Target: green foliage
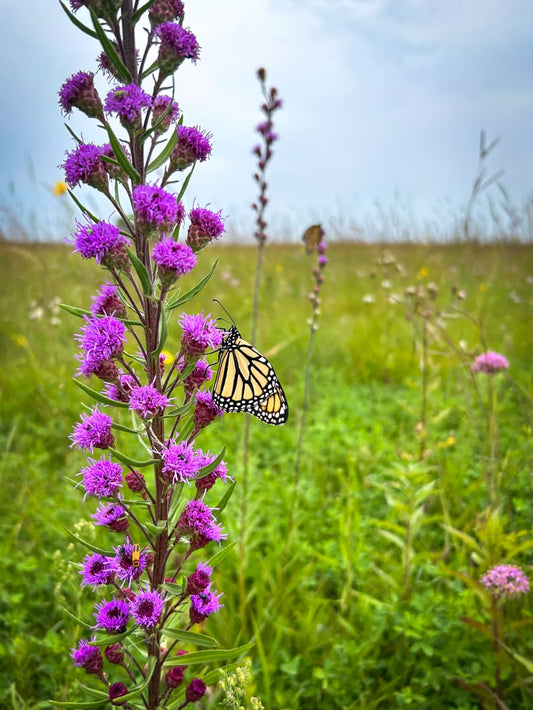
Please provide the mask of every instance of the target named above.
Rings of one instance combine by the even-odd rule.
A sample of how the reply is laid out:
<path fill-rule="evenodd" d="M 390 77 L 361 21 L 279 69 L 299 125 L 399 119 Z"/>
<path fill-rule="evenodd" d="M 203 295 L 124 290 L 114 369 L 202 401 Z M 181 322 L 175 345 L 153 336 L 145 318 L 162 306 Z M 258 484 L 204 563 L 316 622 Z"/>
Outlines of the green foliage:
<path fill-rule="evenodd" d="M 379 246 L 332 245 L 323 292 L 322 315 L 314 349 L 311 391 L 294 534 L 287 540 L 287 521 L 292 502 L 295 449 L 302 401 L 308 310 L 309 264 L 300 248 L 270 245 L 265 259 L 257 346 L 274 361 L 291 406 L 290 421 L 273 436 L 271 429 L 252 419 L 244 560 L 235 545 L 215 574 L 216 587 L 224 591 L 224 608 L 206 623 L 224 649 L 256 642 L 248 654 L 252 661 L 252 692 L 267 709 L 492 708 L 484 688 L 494 688 L 494 655 L 490 634 L 490 600 L 478 581 L 492 563 L 521 565 L 532 581 L 530 444 L 533 383 L 530 361 L 533 254 L 531 247 L 469 246 L 397 246 L 386 260 Z M 92 596 L 79 588 L 79 574 L 67 560 L 83 555 L 63 526 L 87 538 L 87 511 L 78 492 L 65 485 L 65 478 L 74 479 L 84 459 L 69 449 L 67 437 L 79 415 L 80 392 L 71 379 L 76 366 L 72 334 L 80 325 L 72 315 L 56 311 L 58 301 L 84 305 L 101 281 L 94 267 L 69 256 L 65 247 L 25 247 L 2 245 L 1 274 L 4 291 L 0 338 L 4 364 L 0 374 L 1 475 L 0 706 L 10 708 L 48 707 L 47 699 L 67 700 L 77 697 L 68 649 L 76 645 L 82 630 L 61 610 L 64 605 L 83 618 L 90 618 Z M 194 306 L 219 315 L 212 298 L 220 297 L 246 338 L 251 310 L 254 249 L 211 246 L 201 254 L 200 273 L 208 274 L 216 255 L 220 263 Z M 505 602 L 506 634 L 501 673 L 508 708 L 532 705 L 531 680 L 533 596 Z M 220 517 L 232 539 L 238 539 L 243 416 L 228 415 L 200 435 L 199 446 L 217 452 L 226 444 L 225 458 L 236 481 L 235 493 Z M 421 429 L 420 321 L 406 319 L 407 308 L 390 300 L 392 293 L 403 301 L 406 287 L 434 282 L 438 290 L 427 357 L 427 405 Z M 508 377 L 499 374 L 492 382 L 496 390 L 497 447 L 487 446 L 487 379 L 470 377 L 471 357 L 487 348 L 504 353 L 511 363 Z M 451 287 L 467 292 L 460 311 L 452 309 Z M 243 629 L 240 599 L 244 597 L 250 628 Z M 497 494 L 497 506 L 489 505 L 488 475 Z M 177 347 L 175 328 L 170 328 L 166 350 Z M 196 286 L 184 278 L 183 294 Z"/>

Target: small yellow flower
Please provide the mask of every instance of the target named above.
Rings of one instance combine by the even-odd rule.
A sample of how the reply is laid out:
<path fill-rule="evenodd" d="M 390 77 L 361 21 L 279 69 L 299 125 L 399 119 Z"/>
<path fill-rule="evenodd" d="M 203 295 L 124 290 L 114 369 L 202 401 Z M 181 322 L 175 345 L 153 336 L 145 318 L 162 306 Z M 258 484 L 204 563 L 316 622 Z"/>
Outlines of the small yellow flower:
<path fill-rule="evenodd" d="M 276 269 L 277 273 L 283 273 L 284 269 L 283 265 L 279 263 L 277 264 L 276 265 Z"/>
<path fill-rule="evenodd" d="M 62 181 L 57 181 L 52 189 L 53 195 L 58 196 L 65 194 L 68 188 L 66 183 Z"/>
<path fill-rule="evenodd" d="M 164 356 L 163 363 L 165 366 L 171 364 L 174 360 L 174 355 L 168 351 L 164 350 L 162 350 L 160 354 Z"/>
<path fill-rule="evenodd" d="M 11 335 L 12 339 L 15 343 L 17 345 L 20 347 L 28 349 L 27 348 L 29 347 L 29 343 L 26 337 L 23 335 L 17 334 L 19 335 Z"/>
<path fill-rule="evenodd" d="M 429 274 L 429 269 L 425 267 L 422 267 L 417 274 L 417 277 L 418 279 L 427 278 Z"/>
<path fill-rule="evenodd" d="M 478 288 L 480 292 L 484 292 L 487 291 L 487 285 L 484 283 L 480 283 Z"/>
<path fill-rule="evenodd" d="M 449 435 L 445 440 L 438 443 L 438 448 L 442 449 L 449 448 L 455 445 L 456 443 L 456 439 L 453 435 Z"/>

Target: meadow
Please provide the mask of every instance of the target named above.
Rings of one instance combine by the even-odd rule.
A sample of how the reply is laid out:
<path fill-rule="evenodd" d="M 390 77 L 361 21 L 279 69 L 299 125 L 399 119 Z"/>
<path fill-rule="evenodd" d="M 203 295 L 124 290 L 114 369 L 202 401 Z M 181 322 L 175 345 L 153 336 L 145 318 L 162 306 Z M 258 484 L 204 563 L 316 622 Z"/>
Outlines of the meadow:
<path fill-rule="evenodd" d="M 221 517 L 229 542 L 237 543 L 215 574 L 224 607 L 204 624 L 225 649 L 252 641 L 250 694 L 259 697 L 267 710 L 425 708 L 533 708 L 533 594 L 494 602 L 479 580 L 491 566 L 504 563 L 521 567 L 533 583 L 532 432 L 533 371 L 532 366 L 533 246 L 525 244 L 332 244 L 329 249 L 320 317 L 311 360 L 309 401 L 300 460 L 296 461 L 302 415 L 314 257 L 307 257 L 301 245 L 267 244 L 260 299 L 257 346 L 273 361 L 290 403 L 289 422 L 276 428 L 251 419 L 247 471 L 243 467 L 243 414 L 228 414 L 199 435 L 198 445 L 217 453 L 225 444 L 225 460 L 237 486 Z M 1 413 L 0 706 L 18 710 L 51 707 L 49 700 L 87 700 L 69 655 L 82 631 L 64 609 L 89 619 L 94 601 L 92 592 L 80 589 L 77 560 L 84 554 L 63 527 L 95 537 L 83 493 L 65 483 L 83 466 L 84 456 L 69 448 L 68 436 L 86 397 L 71 379 L 77 366 L 73 336 L 80 322 L 59 308 L 59 302 L 85 307 L 106 274 L 63 246 L 4 243 L 0 243 L 1 317 Z M 201 253 L 199 267 L 185 278 L 187 289 L 219 259 L 212 279 L 189 307 L 225 316 L 213 299 L 218 298 L 235 320 L 244 337 L 249 337 L 255 258 L 253 246 L 210 246 Z M 471 373 L 474 357 L 490 349 L 507 356 L 510 370 L 494 375 Z M 198 707 L 227 707 L 214 686 Z M 173 319 L 166 349 L 178 348 L 180 331 Z"/>

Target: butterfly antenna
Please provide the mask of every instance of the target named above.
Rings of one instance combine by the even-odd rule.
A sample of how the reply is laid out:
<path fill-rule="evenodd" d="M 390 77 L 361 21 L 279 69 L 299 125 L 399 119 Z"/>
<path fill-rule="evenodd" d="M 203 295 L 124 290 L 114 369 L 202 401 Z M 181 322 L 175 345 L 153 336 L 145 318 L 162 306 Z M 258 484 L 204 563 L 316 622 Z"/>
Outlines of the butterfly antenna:
<path fill-rule="evenodd" d="M 236 326 L 234 319 L 232 317 L 228 311 L 218 299 L 214 298 L 215 299 L 211 299 L 218 304 L 227 315 L 234 326 Z"/>

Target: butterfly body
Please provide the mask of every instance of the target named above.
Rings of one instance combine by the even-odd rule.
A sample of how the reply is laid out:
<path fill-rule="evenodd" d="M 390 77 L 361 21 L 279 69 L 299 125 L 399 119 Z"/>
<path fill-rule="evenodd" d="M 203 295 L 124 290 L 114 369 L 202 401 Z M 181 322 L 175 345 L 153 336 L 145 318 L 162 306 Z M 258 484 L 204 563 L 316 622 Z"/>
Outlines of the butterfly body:
<path fill-rule="evenodd" d="M 301 240 L 304 241 L 307 254 L 311 254 L 316 251 L 317 247 L 321 240 L 324 233 L 320 224 L 315 224 L 317 225 L 313 225 L 306 230 Z"/>
<path fill-rule="evenodd" d="M 226 412 L 248 412 L 266 423 L 280 425 L 286 422 L 288 417 L 288 404 L 281 385 L 269 360 L 249 343 L 243 339 L 235 326 L 231 326 L 220 348 L 218 370 L 213 389 L 213 400 L 218 407 Z"/>

